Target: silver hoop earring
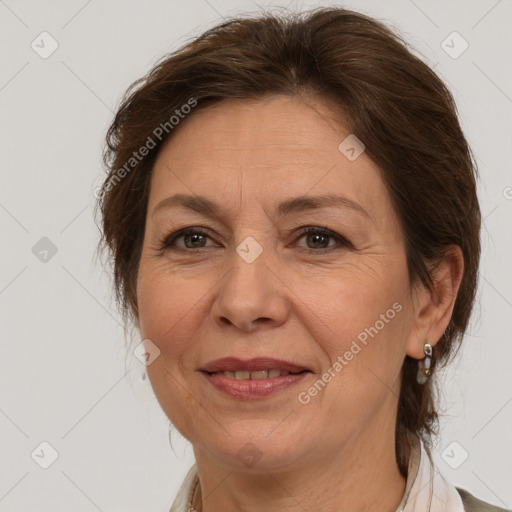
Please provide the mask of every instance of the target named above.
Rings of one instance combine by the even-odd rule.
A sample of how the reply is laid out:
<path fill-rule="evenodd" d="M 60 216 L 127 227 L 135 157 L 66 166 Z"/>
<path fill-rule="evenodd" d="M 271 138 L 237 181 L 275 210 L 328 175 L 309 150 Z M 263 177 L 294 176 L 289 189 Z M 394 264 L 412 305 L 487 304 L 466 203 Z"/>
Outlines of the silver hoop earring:
<path fill-rule="evenodd" d="M 425 358 L 419 361 L 418 363 L 417 382 L 424 385 L 432 374 L 432 360 L 433 356 L 434 348 L 430 343 L 424 343 L 424 350 Z"/>

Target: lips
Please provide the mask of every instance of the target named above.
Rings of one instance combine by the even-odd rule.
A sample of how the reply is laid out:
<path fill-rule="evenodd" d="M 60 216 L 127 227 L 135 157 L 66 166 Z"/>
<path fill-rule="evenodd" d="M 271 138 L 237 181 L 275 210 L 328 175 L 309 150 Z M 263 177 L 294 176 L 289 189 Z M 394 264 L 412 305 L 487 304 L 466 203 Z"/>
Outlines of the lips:
<path fill-rule="evenodd" d="M 269 372 L 274 371 L 287 372 L 291 374 L 297 374 L 302 372 L 309 371 L 309 369 L 287 361 L 263 357 L 244 360 L 234 357 L 227 357 L 211 361 L 198 370 L 211 374 L 216 373 L 231 372 L 235 373 L 240 372 Z"/>
<path fill-rule="evenodd" d="M 240 400 L 261 400 L 288 389 L 296 385 L 312 373 L 308 368 L 287 361 L 263 357 L 244 360 L 233 357 L 228 357 L 209 362 L 199 369 L 208 382 L 214 387 L 225 395 Z"/>

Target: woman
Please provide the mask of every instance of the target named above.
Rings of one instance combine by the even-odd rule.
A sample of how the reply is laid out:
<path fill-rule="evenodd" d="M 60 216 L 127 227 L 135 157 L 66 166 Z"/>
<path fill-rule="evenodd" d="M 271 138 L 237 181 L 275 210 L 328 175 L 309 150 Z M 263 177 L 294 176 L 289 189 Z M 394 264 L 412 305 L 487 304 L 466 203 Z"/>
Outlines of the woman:
<path fill-rule="evenodd" d="M 125 314 L 141 333 L 150 381 L 163 410 L 177 430 L 193 444 L 195 460 L 170 511 L 339 510 L 425 511 L 502 510 L 447 482 L 433 465 L 430 449 L 438 420 L 433 383 L 438 365 L 447 363 L 461 344 L 474 301 L 480 250 L 480 217 L 471 152 L 459 124 L 452 96 L 434 72 L 408 50 L 400 38 L 374 19 L 340 8 L 326 8 L 298 15 L 232 19 L 212 29 L 163 60 L 130 89 L 109 130 L 105 160 L 110 172 L 101 189 L 103 243 L 112 256 L 117 296 Z"/>

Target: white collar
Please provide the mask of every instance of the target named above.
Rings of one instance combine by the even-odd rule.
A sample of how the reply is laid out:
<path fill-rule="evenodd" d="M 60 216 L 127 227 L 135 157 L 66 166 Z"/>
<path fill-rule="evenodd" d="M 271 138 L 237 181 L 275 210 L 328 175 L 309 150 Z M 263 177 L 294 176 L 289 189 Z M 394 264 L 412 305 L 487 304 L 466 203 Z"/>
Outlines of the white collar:
<path fill-rule="evenodd" d="M 463 502 L 457 489 L 449 483 L 434 465 L 430 451 L 427 451 L 421 438 L 411 435 L 409 438 L 412 444 L 411 449 L 411 455 L 409 460 L 407 481 L 404 496 L 395 512 L 464 512 Z"/>
<path fill-rule="evenodd" d="M 457 489 L 446 480 L 433 463 L 430 452 L 425 449 L 423 442 L 419 437 L 410 436 L 412 444 L 405 492 L 396 512 L 464 512 L 463 502 Z M 199 491 L 199 481 L 196 463 L 194 464 L 187 474 L 169 512 L 187 512 L 193 509 L 194 494 Z"/>

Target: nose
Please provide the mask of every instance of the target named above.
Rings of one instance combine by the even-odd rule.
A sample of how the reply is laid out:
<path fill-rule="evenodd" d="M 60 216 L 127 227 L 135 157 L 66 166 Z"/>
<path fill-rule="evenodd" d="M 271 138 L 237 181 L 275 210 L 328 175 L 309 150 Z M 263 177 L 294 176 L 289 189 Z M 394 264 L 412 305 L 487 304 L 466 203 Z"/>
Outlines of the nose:
<path fill-rule="evenodd" d="M 253 261 L 247 260 L 234 250 L 229 261 L 230 267 L 220 283 L 211 311 L 216 322 L 225 328 L 228 324 L 248 333 L 265 329 L 277 327 L 285 323 L 289 313 L 290 305 L 287 295 L 288 289 L 282 280 L 268 252 L 264 251 Z"/>

